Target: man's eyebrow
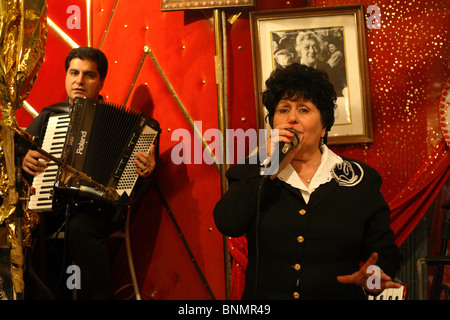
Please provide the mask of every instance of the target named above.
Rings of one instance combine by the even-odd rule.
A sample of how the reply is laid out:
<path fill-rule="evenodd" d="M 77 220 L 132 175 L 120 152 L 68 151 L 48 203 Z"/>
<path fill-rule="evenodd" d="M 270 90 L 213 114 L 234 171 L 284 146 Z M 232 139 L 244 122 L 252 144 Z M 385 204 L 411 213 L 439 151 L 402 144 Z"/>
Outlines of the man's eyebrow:
<path fill-rule="evenodd" d="M 79 69 L 71 68 L 70 67 L 68 71 L 70 72 L 74 72 L 74 71 L 79 73 L 82 72 L 86 74 L 95 75 L 97 74 L 97 72 L 93 70 L 80 71 Z"/>
<path fill-rule="evenodd" d="M 92 71 L 88 70 L 83 72 L 86 74 L 92 75 L 96 75 L 99 74 L 95 71 Z"/>

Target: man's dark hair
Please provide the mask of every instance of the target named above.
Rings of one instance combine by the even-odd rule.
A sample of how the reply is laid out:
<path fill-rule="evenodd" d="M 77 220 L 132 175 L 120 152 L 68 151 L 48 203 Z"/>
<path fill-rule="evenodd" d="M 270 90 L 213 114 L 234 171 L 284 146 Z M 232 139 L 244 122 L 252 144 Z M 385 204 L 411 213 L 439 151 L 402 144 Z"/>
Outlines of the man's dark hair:
<path fill-rule="evenodd" d="M 71 61 L 76 58 L 83 60 L 88 60 L 96 62 L 101 81 L 106 78 L 108 67 L 108 62 L 106 57 L 104 53 L 100 50 L 95 48 L 89 47 L 79 47 L 71 50 L 71 51 L 66 58 L 65 63 L 65 69 L 67 73 Z"/>

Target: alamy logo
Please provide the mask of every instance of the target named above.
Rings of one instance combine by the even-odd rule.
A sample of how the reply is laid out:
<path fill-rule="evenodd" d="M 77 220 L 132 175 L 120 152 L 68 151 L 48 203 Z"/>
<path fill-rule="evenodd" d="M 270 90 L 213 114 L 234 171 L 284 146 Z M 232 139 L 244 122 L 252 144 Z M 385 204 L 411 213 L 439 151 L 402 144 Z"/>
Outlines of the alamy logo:
<path fill-rule="evenodd" d="M 70 265 L 69 267 L 68 265 L 66 272 L 71 275 L 67 278 L 66 285 L 69 290 L 76 289 L 81 289 L 81 271 L 79 266 L 75 265 Z"/>
<path fill-rule="evenodd" d="M 173 131 L 170 140 L 180 142 L 171 149 L 171 159 L 174 164 L 200 164 L 204 163 L 209 164 L 230 164 L 242 163 L 247 157 L 250 164 L 254 164 L 267 162 L 267 148 L 268 130 L 264 129 L 257 130 L 249 129 L 245 131 L 242 129 L 227 129 L 224 136 L 220 130 L 214 128 L 208 129 L 202 134 L 202 121 L 194 121 L 194 137 L 188 129 L 179 128 Z M 273 145 L 272 156 L 266 170 L 261 174 L 268 174 L 278 167 L 279 152 L 278 145 Z M 270 130 L 273 136 L 278 134 L 278 130 Z M 224 138 L 227 142 L 226 148 L 223 148 L 223 144 Z M 206 143 L 202 146 L 202 140 Z M 252 155 L 248 158 L 248 153 Z"/>
<path fill-rule="evenodd" d="M 366 13 L 371 14 L 367 20 L 366 25 L 368 29 L 381 29 L 381 11 L 378 5 L 371 5 L 367 7 Z"/>
<path fill-rule="evenodd" d="M 378 266 L 374 265 L 370 265 L 367 269 L 367 273 L 372 275 L 367 278 L 366 285 L 369 290 L 376 289 L 381 289 L 381 270 Z"/>

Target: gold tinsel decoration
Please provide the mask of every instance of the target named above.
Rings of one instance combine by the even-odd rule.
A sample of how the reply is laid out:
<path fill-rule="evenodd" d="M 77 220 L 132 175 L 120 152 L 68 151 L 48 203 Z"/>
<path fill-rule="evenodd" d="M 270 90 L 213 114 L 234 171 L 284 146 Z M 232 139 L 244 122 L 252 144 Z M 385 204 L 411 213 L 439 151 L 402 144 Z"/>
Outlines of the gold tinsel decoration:
<path fill-rule="evenodd" d="M 22 105 L 23 101 L 27 98 L 36 79 L 38 71 L 43 61 L 47 36 L 47 5 L 45 0 L 0 0 L 0 94 L 1 116 L 0 147 L 0 195 L 3 201 L 0 210 L 0 224 L 5 224 L 8 231 L 8 243 L 11 248 L 11 274 L 13 285 L 14 297 L 19 300 L 24 294 L 23 269 L 24 261 L 23 246 L 29 245 L 30 234 L 37 221 L 38 217 L 35 213 L 27 211 L 22 199 L 24 190 L 17 190 L 16 183 L 15 150 L 14 135 L 19 128 L 16 120 L 15 113 Z M 20 211 L 19 218 L 16 213 Z"/>

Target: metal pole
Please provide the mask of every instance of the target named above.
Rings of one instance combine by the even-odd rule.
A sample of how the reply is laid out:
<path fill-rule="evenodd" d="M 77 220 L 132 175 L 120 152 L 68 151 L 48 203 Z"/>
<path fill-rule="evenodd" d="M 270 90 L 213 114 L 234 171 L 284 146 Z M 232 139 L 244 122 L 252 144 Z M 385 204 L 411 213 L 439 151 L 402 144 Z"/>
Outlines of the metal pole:
<path fill-rule="evenodd" d="M 88 47 L 92 47 L 92 4 L 91 0 L 86 0 L 86 17 L 87 23 L 86 27 L 87 31 L 87 45 Z"/>
<path fill-rule="evenodd" d="M 226 28 L 224 16 L 224 12 L 214 8 L 214 23 L 215 45 L 215 58 L 216 80 L 217 90 L 218 112 L 218 123 L 219 129 L 222 134 L 222 154 L 216 158 L 220 160 L 219 169 L 221 184 L 221 194 L 223 195 L 227 191 L 228 185 L 226 177 L 226 173 L 228 166 L 226 162 L 227 138 L 226 131 L 228 123 L 228 111 L 226 103 L 226 80 L 225 82 L 226 70 L 225 60 L 226 52 L 226 41 L 224 41 L 226 34 Z M 229 299 L 230 294 L 231 272 L 231 261 L 227 244 L 227 238 L 223 237 L 225 271 L 226 293 L 226 298 Z"/>

